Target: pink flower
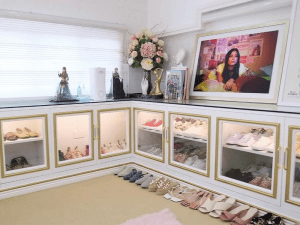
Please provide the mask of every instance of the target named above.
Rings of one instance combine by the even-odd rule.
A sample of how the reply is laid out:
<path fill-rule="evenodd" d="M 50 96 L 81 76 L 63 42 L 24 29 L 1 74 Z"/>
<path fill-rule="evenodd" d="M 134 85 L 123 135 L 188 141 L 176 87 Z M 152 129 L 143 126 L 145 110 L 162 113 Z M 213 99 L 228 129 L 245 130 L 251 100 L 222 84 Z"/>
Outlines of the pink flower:
<path fill-rule="evenodd" d="M 137 57 L 138 53 L 137 51 L 133 51 L 131 54 L 133 58 Z"/>
<path fill-rule="evenodd" d="M 157 57 L 159 58 L 156 58 L 156 62 L 159 63 L 161 63 L 161 58 Z"/>
<path fill-rule="evenodd" d="M 158 51 L 157 54 L 158 56 L 163 57 L 163 55 L 162 51 Z"/>
<path fill-rule="evenodd" d="M 132 40 L 132 41 L 136 39 L 137 37 L 134 35 L 130 35 L 130 40 Z"/>
<path fill-rule="evenodd" d="M 140 51 L 141 52 L 141 56 L 144 58 L 153 58 L 156 54 L 156 45 L 150 42 L 145 42 L 147 43 L 142 44 Z"/>
<path fill-rule="evenodd" d="M 152 37 L 152 40 L 154 43 L 158 42 L 158 38 L 154 37 L 153 39 Z"/>

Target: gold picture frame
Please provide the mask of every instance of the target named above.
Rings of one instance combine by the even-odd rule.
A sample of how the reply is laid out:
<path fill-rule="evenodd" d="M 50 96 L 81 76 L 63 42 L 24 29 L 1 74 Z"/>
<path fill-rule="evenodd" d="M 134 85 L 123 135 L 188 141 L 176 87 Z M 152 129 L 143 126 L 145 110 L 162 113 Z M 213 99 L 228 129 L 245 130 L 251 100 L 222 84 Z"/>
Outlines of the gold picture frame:
<path fill-rule="evenodd" d="M 195 43 L 193 67 L 191 73 L 190 99 L 219 100 L 245 102 L 254 102 L 277 103 L 282 72 L 288 32 L 289 23 L 287 20 L 278 22 L 266 24 L 226 30 L 197 35 Z"/>

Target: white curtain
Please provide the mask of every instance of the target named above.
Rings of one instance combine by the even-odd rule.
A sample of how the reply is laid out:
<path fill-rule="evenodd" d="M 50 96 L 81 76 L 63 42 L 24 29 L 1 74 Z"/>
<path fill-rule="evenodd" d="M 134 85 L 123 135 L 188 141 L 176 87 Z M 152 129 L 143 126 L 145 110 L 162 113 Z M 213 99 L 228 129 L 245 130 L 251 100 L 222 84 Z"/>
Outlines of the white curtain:
<path fill-rule="evenodd" d="M 70 89 L 72 94 L 76 96 L 78 84 L 80 85 L 84 95 L 90 93 L 89 75 L 89 69 L 95 67 L 102 67 L 106 68 L 106 90 L 109 92 L 111 76 L 115 67 L 122 68 L 124 31 L 119 30 L 76 26 L 15 19 L 0 18 L 0 28 L 1 32 L 0 39 L 0 98 L 10 98 L 33 97 L 54 96 L 57 87 L 60 81 L 58 74 L 62 72 L 62 67 L 66 67 L 69 78 Z"/>

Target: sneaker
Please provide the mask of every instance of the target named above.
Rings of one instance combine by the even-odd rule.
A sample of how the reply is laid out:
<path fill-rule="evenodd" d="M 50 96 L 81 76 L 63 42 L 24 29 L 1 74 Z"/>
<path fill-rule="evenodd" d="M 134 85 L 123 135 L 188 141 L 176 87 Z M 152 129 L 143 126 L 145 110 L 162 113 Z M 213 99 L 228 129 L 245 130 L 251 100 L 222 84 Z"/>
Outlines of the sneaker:
<path fill-rule="evenodd" d="M 119 173 L 118 172 L 118 177 L 123 177 L 129 173 L 133 171 L 131 170 L 135 169 L 132 167 L 128 167 L 126 168 Z"/>
<path fill-rule="evenodd" d="M 142 171 L 138 171 L 135 175 L 130 178 L 129 181 L 132 183 L 139 179 L 143 177 Z"/>
<path fill-rule="evenodd" d="M 225 141 L 226 144 L 230 144 L 232 145 L 236 144 L 238 140 L 239 140 L 243 137 L 245 133 L 235 133 L 233 134 L 228 137 L 227 138 Z"/>
<path fill-rule="evenodd" d="M 274 141 L 266 147 L 266 151 L 270 152 L 274 152 L 275 148 L 275 144 Z"/>
<path fill-rule="evenodd" d="M 236 142 L 237 145 L 245 147 L 249 147 L 253 145 L 259 138 L 257 134 L 257 129 L 251 129 L 253 130 L 249 133 L 245 135 L 240 139 Z"/>
<path fill-rule="evenodd" d="M 198 158 L 198 156 L 196 155 L 192 157 L 189 157 L 184 163 L 184 165 L 191 166 Z"/>
<path fill-rule="evenodd" d="M 152 181 L 158 179 L 152 175 L 150 175 L 148 179 L 144 181 L 141 185 L 141 187 L 147 189 Z"/>
<path fill-rule="evenodd" d="M 242 171 L 242 173 L 253 172 L 260 170 L 259 169 L 257 165 L 255 164 L 251 164 L 247 167 L 246 168 L 246 169 Z"/>
<path fill-rule="evenodd" d="M 114 172 L 114 175 L 118 175 L 118 173 L 119 173 L 128 167 L 126 166 L 124 166 L 120 168 Z"/>
<path fill-rule="evenodd" d="M 153 125 L 156 120 L 157 119 L 151 119 L 153 120 L 149 120 L 144 124 L 142 125 L 146 126 L 150 126 Z"/>
<path fill-rule="evenodd" d="M 142 177 L 134 182 L 136 183 L 134 184 L 140 185 L 144 182 L 150 177 L 152 176 L 153 178 L 153 175 L 148 173 L 146 174 L 144 174 L 143 177 Z"/>
<path fill-rule="evenodd" d="M 125 180 L 130 180 L 130 178 L 134 176 L 137 172 L 137 170 L 135 169 L 131 169 L 133 170 L 122 178 Z"/>
<path fill-rule="evenodd" d="M 272 139 L 274 139 L 273 135 L 272 137 L 267 137 L 263 136 L 261 137 L 260 137 L 258 141 L 257 141 L 251 146 L 253 150 L 264 151 L 266 150 L 267 146 L 271 144 L 271 143 L 275 141 Z"/>

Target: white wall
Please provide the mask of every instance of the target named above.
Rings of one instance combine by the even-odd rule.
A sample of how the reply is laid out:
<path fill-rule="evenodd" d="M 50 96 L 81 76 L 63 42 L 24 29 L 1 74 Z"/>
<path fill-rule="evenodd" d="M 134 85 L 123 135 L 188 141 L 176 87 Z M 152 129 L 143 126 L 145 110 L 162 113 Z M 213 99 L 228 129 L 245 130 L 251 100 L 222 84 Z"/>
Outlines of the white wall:
<path fill-rule="evenodd" d="M 146 25 L 147 1 L 145 0 L 74 0 L 0 0 L 0 10 L 2 14 L 5 13 L 14 17 L 23 17 L 22 13 L 28 13 L 39 14 L 42 16 L 53 16 L 69 18 L 86 20 L 119 25 L 125 25 L 130 30 L 137 30 Z"/>

